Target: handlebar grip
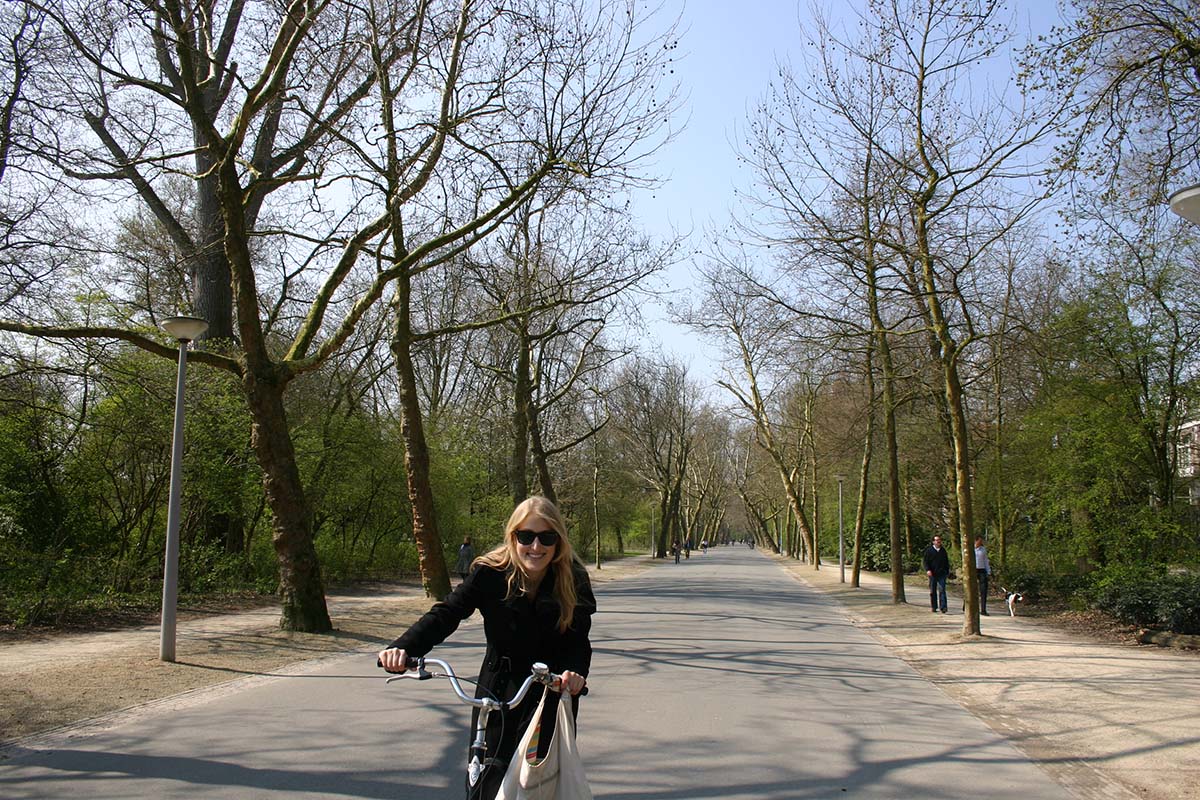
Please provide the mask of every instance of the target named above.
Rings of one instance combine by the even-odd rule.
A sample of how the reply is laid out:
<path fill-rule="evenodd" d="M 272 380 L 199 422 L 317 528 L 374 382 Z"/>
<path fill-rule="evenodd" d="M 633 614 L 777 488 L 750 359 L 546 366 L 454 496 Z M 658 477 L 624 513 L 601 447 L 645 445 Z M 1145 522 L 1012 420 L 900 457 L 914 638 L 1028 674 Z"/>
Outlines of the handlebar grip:
<path fill-rule="evenodd" d="M 405 662 L 406 665 L 406 669 L 418 669 L 421 665 L 421 659 L 417 657 L 408 657 Z M 377 662 L 376 664 L 377 668 L 384 668 L 381 659 L 377 658 Z"/>

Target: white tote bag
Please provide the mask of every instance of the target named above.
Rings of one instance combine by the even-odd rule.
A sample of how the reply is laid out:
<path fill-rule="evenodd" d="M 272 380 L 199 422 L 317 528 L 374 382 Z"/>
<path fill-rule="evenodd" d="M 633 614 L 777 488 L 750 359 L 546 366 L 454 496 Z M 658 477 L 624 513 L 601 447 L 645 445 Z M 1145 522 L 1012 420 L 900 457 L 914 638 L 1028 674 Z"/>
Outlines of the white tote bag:
<path fill-rule="evenodd" d="M 586 780 L 577 747 L 574 722 L 569 698 L 565 696 L 559 701 L 555 729 L 544 759 L 538 760 L 529 752 L 540 727 L 540 721 L 546 700 L 546 688 L 535 713 L 517 746 L 496 796 L 496 800 L 592 800 L 592 794 Z"/>

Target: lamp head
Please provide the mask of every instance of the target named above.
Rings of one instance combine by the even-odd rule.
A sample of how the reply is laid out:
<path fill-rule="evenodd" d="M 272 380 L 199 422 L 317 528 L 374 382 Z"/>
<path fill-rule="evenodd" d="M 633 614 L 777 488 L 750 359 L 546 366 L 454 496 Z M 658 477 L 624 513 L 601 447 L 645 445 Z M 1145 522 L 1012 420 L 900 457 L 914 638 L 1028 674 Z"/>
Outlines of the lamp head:
<path fill-rule="evenodd" d="M 1175 192 L 1169 198 L 1170 208 L 1178 215 L 1195 224 L 1200 224 L 1200 185 L 1194 185 Z"/>
<path fill-rule="evenodd" d="M 179 342 L 191 342 L 200 336 L 208 329 L 209 325 L 207 321 L 198 317 L 186 316 L 176 316 L 163 319 L 160 323 L 160 327 Z"/>

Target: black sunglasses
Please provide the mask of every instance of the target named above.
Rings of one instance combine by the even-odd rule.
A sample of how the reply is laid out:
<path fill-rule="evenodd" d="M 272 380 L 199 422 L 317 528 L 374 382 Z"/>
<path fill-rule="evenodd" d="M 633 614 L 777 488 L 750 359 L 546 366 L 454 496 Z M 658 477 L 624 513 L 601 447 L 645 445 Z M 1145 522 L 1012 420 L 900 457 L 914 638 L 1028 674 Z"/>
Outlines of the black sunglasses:
<path fill-rule="evenodd" d="M 514 534 L 520 544 L 528 546 L 532 544 L 535 538 L 544 546 L 548 547 L 556 545 L 560 536 L 555 530 L 538 531 L 522 529 L 516 529 Z"/>

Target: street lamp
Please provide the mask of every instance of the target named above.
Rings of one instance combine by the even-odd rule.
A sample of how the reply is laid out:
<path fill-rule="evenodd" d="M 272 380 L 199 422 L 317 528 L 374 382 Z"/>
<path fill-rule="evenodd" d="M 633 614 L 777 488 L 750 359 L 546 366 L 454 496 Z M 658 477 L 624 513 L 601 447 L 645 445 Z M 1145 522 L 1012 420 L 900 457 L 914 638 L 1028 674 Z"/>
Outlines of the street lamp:
<path fill-rule="evenodd" d="M 648 554 L 651 559 L 656 558 L 655 543 L 655 524 L 656 512 L 655 499 L 652 497 L 650 501 L 651 515 L 651 519 L 648 534 Z M 648 494 L 656 493 L 656 488 L 652 486 L 642 486 L 641 491 Z"/>
<path fill-rule="evenodd" d="M 655 555 L 655 537 L 656 515 L 656 509 L 655 502 L 652 498 L 651 505 L 651 521 L 649 531 L 649 539 L 648 552 L 652 559 Z"/>
<path fill-rule="evenodd" d="M 845 583 L 844 538 L 843 509 L 843 483 L 845 476 L 841 474 L 834 475 L 838 485 L 838 508 L 839 512 L 838 521 L 838 539 L 840 582 Z"/>
<path fill-rule="evenodd" d="M 1174 192 L 1169 199 L 1170 208 L 1177 214 L 1192 223 L 1200 224 L 1200 185 L 1195 185 Z"/>
<path fill-rule="evenodd" d="M 171 662 L 176 661 L 176 613 L 178 588 L 179 530 L 183 437 L 184 394 L 187 345 L 205 332 L 209 326 L 206 320 L 188 316 L 178 316 L 164 319 L 159 326 L 179 342 L 179 350 L 168 510 L 161 620 L 160 647 L 160 660 Z"/>

